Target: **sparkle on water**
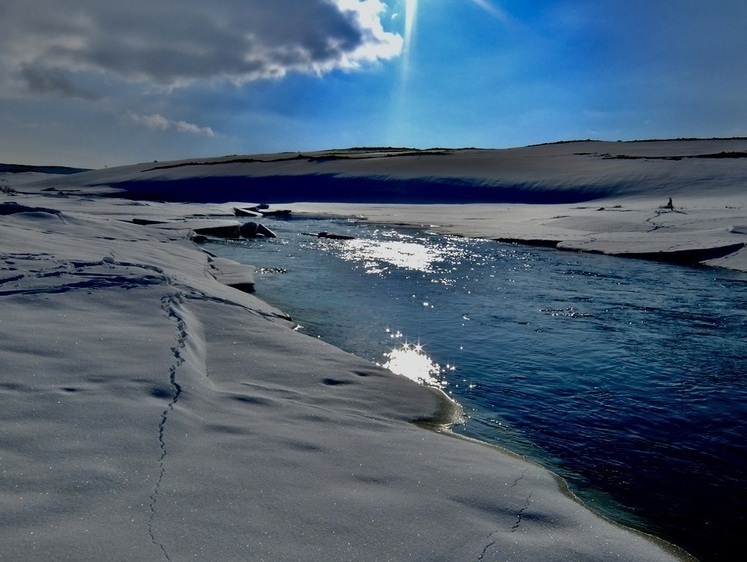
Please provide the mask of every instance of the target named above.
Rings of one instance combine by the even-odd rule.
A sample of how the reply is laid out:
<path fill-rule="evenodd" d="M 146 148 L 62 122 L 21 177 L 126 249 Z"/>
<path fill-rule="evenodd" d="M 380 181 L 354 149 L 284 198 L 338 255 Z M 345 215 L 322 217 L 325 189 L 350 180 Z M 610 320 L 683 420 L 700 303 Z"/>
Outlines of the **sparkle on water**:
<path fill-rule="evenodd" d="M 455 369 L 452 365 L 441 366 L 425 353 L 423 346 L 419 343 L 411 344 L 405 341 L 383 354 L 387 361 L 380 365 L 398 375 L 406 377 L 418 383 L 441 388 L 445 387 L 447 383 L 443 376 L 446 371 Z M 391 331 L 388 327 L 386 331 L 391 339 L 400 339 L 404 336 L 401 331 Z"/>
<path fill-rule="evenodd" d="M 364 267 L 367 274 L 383 274 L 392 266 L 397 268 L 425 273 L 436 272 L 439 265 L 448 260 L 454 261 L 464 251 L 454 245 L 447 244 L 441 245 L 425 245 L 415 236 L 393 231 L 383 231 L 376 233 L 383 239 L 365 238 L 354 239 L 338 246 L 339 257 L 347 261 L 356 262 Z"/>

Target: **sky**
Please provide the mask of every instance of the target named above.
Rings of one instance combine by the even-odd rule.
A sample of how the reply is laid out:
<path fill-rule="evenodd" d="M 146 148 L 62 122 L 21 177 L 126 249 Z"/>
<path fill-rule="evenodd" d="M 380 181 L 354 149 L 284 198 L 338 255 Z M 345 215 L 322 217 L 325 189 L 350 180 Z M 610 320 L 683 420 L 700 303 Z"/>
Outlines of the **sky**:
<path fill-rule="evenodd" d="M 747 136 L 747 2 L 741 0 L 376 0 L 0 0 L 0 162 L 99 168 L 155 160 L 368 146 L 500 148 L 575 139 L 628 140 L 658 138 Z"/>

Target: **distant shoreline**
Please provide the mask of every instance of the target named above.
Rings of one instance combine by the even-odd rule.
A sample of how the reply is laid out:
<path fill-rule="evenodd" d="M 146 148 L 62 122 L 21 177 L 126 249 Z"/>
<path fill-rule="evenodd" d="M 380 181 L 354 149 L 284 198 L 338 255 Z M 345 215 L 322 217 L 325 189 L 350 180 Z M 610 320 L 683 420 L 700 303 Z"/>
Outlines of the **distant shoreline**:
<path fill-rule="evenodd" d="M 19 193 L 57 195 L 100 195 L 142 201 L 210 204 L 228 214 L 232 204 L 276 203 L 301 211 L 364 215 L 370 220 L 394 224 L 429 225 L 443 233 L 552 246 L 563 249 L 689 264 L 702 264 L 747 271 L 747 191 L 747 138 L 632 141 L 628 142 L 570 141 L 506 149 L 440 149 L 419 150 L 384 147 L 196 159 L 148 163 L 56 176 L 38 174 L 15 188 Z M 672 209 L 665 208 L 669 198 L 674 201 Z"/>

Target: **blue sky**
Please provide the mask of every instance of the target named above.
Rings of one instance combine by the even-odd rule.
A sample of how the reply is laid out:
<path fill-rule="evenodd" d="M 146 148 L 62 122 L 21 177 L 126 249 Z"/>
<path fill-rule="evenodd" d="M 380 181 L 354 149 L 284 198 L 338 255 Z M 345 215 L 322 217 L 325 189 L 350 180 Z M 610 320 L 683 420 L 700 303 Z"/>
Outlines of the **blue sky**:
<path fill-rule="evenodd" d="M 507 147 L 560 140 L 594 138 L 607 140 L 680 137 L 747 136 L 747 3 L 743 0 L 306 0 L 132 0 L 4 0 L 0 6 L 0 162 L 75 165 L 97 167 L 176 158 L 380 145 L 424 147 Z"/>

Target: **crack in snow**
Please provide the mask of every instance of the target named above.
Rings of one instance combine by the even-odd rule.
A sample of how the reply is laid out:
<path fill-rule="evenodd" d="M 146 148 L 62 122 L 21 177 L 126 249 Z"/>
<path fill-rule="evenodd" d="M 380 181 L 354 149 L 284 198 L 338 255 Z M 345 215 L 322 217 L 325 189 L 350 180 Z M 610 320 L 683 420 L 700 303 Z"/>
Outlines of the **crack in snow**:
<path fill-rule="evenodd" d="M 674 228 L 675 225 L 667 225 L 655 223 L 654 221 L 659 218 L 663 215 L 667 215 L 671 213 L 684 214 L 688 214 L 683 211 L 673 210 L 666 209 L 668 210 L 661 209 L 663 210 L 655 210 L 654 215 L 646 219 L 645 222 L 653 226 L 645 232 L 649 233 L 654 232 L 661 229 L 669 229 Z"/>
<path fill-rule="evenodd" d="M 517 513 L 517 520 L 512 526 L 509 532 L 514 532 L 519 528 L 524 512 L 528 509 L 532 495 L 531 491 L 526 499 L 524 505 Z M 497 534 L 503 532 L 503 531 L 499 529 L 489 534 L 486 539 L 490 541 L 483 549 L 481 553 L 478 557 L 478 560 L 483 560 L 487 552 L 492 546 L 496 544 L 497 540 L 490 540 Z M 511 488 L 515 488 L 524 477 L 528 470 L 529 469 L 524 469 L 511 485 Z"/>
<path fill-rule="evenodd" d="M 526 499 L 523 507 L 518 511 L 517 515 L 517 519 L 509 532 L 514 532 L 520 527 L 523 516 L 525 512 L 529 507 L 532 497 L 532 493 L 530 492 Z"/>
<path fill-rule="evenodd" d="M 148 532 L 153 544 L 159 547 L 167 560 L 171 560 L 163 544 L 157 540 L 154 528 L 154 521 L 156 514 L 156 506 L 160 493 L 160 488 L 165 475 L 165 459 L 167 455 L 167 450 L 165 438 L 165 431 L 169 415 L 174 409 L 182 392 L 182 388 L 177 381 L 176 377 L 178 368 L 184 361 L 181 351 L 186 345 L 187 334 L 185 320 L 178 314 L 177 307 L 183 302 L 178 294 L 162 298 L 161 307 L 169 318 L 176 322 L 178 336 L 176 345 L 171 348 L 175 361 L 169 368 L 169 382 L 175 391 L 167 406 L 162 413 L 158 428 L 158 442 L 161 453 L 158 460 L 159 474 L 153 490 L 150 496 L 150 515 L 148 521 Z"/>
<path fill-rule="evenodd" d="M 168 283 L 169 279 L 161 268 L 147 264 L 117 261 L 110 257 L 106 257 L 98 261 L 66 261 L 59 263 L 44 264 L 49 267 L 35 268 L 28 267 L 28 272 L 16 273 L 9 277 L 0 279 L 0 286 L 14 283 L 11 288 L 0 290 L 0 296 L 48 294 L 58 294 L 78 290 L 92 290 L 114 288 L 130 289 Z M 18 271 L 17 262 L 22 259 L 15 256 L 12 260 L 4 259 L 8 271 Z M 22 258 L 27 261 L 33 258 Z"/>

